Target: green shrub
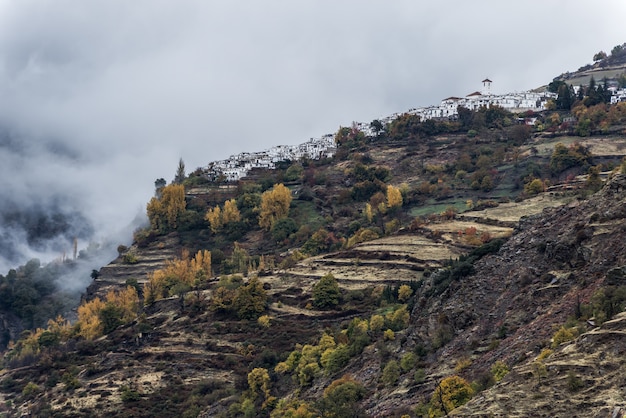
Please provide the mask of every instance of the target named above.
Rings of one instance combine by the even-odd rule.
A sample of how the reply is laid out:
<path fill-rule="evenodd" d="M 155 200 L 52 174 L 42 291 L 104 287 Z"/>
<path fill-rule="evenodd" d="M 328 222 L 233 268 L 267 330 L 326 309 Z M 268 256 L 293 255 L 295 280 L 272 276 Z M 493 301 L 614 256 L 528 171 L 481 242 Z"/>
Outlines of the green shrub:
<path fill-rule="evenodd" d="M 499 360 L 492 365 L 491 369 L 491 373 L 496 383 L 502 380 L 507 373 L 508 375 L 509 370 L 506 364 Z"/>
<path fill-rule="evenodd" d="M 134 402 L 139 401 L 141 397 L 139 393 L 136 391 L 125 385 L 120 388 L 120 395 L 122 402 L 126 403 L 130 402 Z"/>
<path fill-rule="evenodd" d="M 570 392 L 575 392 L 581 389 L 584 385 L 584 384 L 581 378 L 574 373 L 573 371 L 569 371 L 567 375 L 567 384 L 568 390 L 572 391 Z"/>
<path fill-rule="evenodd" d="M 138 262 L 138 260 L 135 254 L 131 252 L 127 252 L 123 257 L 123 262 L 126 264 L 137 264 Z"/>
<path fill-rule="evenodd" d="M 35 397 L 40 391 L 40 389 L 38 385 L 32 382 L 28 382 L 24 387 L 22 391 L 22 396 L 26 399 L 31 399 Z"/>
<path fill-rule="evenodd" d="M 561 344 L 575 339 L 578 335 L 578 330 L 575 328 L 567 328 L 563 326 L 553 335 L 552 341 L 552 348 L 556 348 Z"/>
<path fill-rule="evenodd" d="M 404 354 L 401 359 L 400 362 L 400 366 L 403 372 L 407 372 L 411 370 L 416 366 L 417 362 L 417 355 L 411 352 L 407 352 L 409 353 Z"/>
<path fill-rule="evenodd" d="M 397 361 L 392 359 L 386 364 L 382 372 L 381 381 L 387 386 L 392 386 L 396 384 L 400 376 L 400 367 Z"/>
<path fill-rule="evenodd" d="M 337 281 L 333 275 L 329 273 L 322 277 L 313 287 L 313 305 L 318 308 L 322 309 L 333 308 L 339 304 L 341 294 L 339 286 Z"/>
<path fill-rule="evenodd" d="M 348 346 L 344 344 L 340 344 L 335 348 L 329 348 L 322 354 L 320 362 L 328 374 L 333 374 L 340 370 L 347 364 L 350 359 L 350 350 Z"/>
<path fill-rule="evenodd" d="M 345 376 L 332 382 L 324 391 L 324 396 L 317 404 L 319 411 L 320 409 L 321 416 L 326 417 L 340 418 L 345 417 L 356 417 L 365 416 L 364 412 L 360 410 L 357 403 L 365 397 L 367 391 L 361 383 L 348 376 Z"/>

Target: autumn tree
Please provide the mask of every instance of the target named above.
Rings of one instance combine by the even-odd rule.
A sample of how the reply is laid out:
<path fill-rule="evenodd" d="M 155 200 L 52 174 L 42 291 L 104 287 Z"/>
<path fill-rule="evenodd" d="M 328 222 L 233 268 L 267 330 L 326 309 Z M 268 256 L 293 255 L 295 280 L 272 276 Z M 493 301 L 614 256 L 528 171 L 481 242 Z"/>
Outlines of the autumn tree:
<path fill-rule="evenodd" d="M 102 333 L 106 334 L 112 331 L 121 325 L 131 322 L 137 315 L 139 308 L 139 299 L 136 289 L 129 285 L 127 288 L 119 291 L 112 290 L 107 293 L 105 306 L 100 310 L 99 315 L 102 326 Z"/>
<path fill-rule="evenodd" d="M 555 146 L 550 159 L 550 168 L 553 173 L 556 174 L 560 173 L 565 170 L 574 167 L 583 167 L 588 166 L 591 160 L 591 154 L 586 147 L 579 143 L 571 144 L 569 147 L 559 142 Z"/>
<path fill-rule="evenodd" d="M 186 208 L 185 195 L 184 186 L 177 184 L 171 184 L 162 188 L 158 197 L 153 197 L 147 205 L 147 213 L 152 229 L 160 233 L 166 233 L 177 228 L 181 216 L 184 212 Z"/>
<path fill-rule="evenodd" d="M 103 325 L 100 319 L 100 311 L 105 307 L 105 303 L 98 297 L 82 304 L 78 308 L 78 317 L 79 335 L 88 340 L 92 340 L 102 335 L 103 329 Z"/>
<path fill-rule="evenodd" d="M 144 301 L 147 305 L 152 303 L 157 300 L 180 293 L 181 289 L 185 288 L 189 289 L 196 286 L 201 282 L 207 279 L 211 273 L 211 253 L 207 250 L 202 250 L 197 252 L 193 259 L 190 259 L 188 251 L 184 251 L 180 259 L 177 258 L 167 262 L 164 268 L 155 271 L 148 275 L 148 280 L 144 286 Z"/>
<path fill-rule="evenodd" d="M 263 228 L 269 231 L 277 220 L 287 217 L 292 199 L 290 190 L 282 184 L 276 184 L 272 189 L 263 193 L 261 197 L 261 205 L 259 217 L 259 225 Z"/>
<path fill-rule="evenodd" d="M 323 252 L 331 251 L 341 245 L 341 241 L 337 239 L 334 233 L 330 232 L 323 228 L 321 228 L 313 234 L 305 243 L 302 247 L 302 251 L 307 254 L 311 256 L 319 254 Z"/>
<path fill-rule="evenodd" d="M 524 187 L 524 193 L 529 196 L 537 195 L 538 194 L 545 191 L 546 187 L 544 182 L 540 179 L 532 179 L 532 180 L 525 184 Z"/>
<path fill-rule="evenodd" d="M 220 231 L 223 225 L 223 218 L 221 208 L 217 206 L 209 209 L 205 215 L 205 220 L 209 222 L 210 228 L 213 233 L 216 233 Z"/>
<path fill-rule="evenodd" d="M 79 335 L 86 339 L 91 340 L 112 331 L 120 325 L 131 322 L 137 315 L 139 308 L 139 299 L 135 288 L 129 285 L 126 289 L 108 292 L 104 301 L 97 297 L 90 301 L 84 303 L 78 307 L 78 318 L 77 325 Z"/>
<path fill-rule="evenodd" d="M 378 233 L 372 229 L 366 228 L 361 228 L 351 237 L 346 241 L 346 247 L 351 247 L 359 243 L 369 241 L 376 239 L 380 237 Z"/>
<path fill-rule="evenodd" d="M 237 203 L 235 199 L 231 199 L 224 202 L 224 207 L 222 213 L 222 221 L 224 225 L 234 222 L 239 222 L 241 219 L 241 215 L 239 210 L 237 206 Z"/>
<path fill-rule="evenodd" d="M 248 385 L 252 393 L 256 396 L 260 394 L 265 399 L 269 398 L 270 394 L 270 388 L 269 390 L 270 381 L 270 377 L 267 369 L 263 368 L 254 368 L 247 376 Z"/>
<path fill-rule="evenodd" d="M 296 398 L 297 399 L 282 399 L 278 402 L 276 408 L 271 413 L 270 418 L 316 418 L 320 416 L 311 405 L 306 402 Z"/>
<path fill-rule="evenodd" d="M 429 412 L 429 418 L 447 416 L 454 409 L 468 402 L 474 394 L 474 390 L 466 380 L 458 376 L 454 375 L 443 379 L 437 387 L 431 397 Z"/>
<path fill-rule="evenodd" d="M 404 284 L 399 287 L 398 292 L 398 300 L 401 302 L 405 302 L 412 296 L 413 292 L 412 288 L 408 285 Z"/>
<path fill-rule="evenodd" d="M 400 189 L 392 185 L 388 185 L 386 192 L 386 202 L 388 209 L 392 209 L 401 207 L 403 203 L 402 195 Z"/>

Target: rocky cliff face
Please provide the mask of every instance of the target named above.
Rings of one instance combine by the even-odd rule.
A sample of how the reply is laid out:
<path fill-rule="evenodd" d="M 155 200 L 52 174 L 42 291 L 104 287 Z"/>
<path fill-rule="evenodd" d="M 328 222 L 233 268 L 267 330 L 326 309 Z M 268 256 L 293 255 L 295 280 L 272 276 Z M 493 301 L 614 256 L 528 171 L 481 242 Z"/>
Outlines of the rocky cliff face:
<path fill-rule="evenodd" d="M 547 363 L 548 375 L 556 381 L 562 381 L 568 368 L 557 359 L 566 359 L 583 381 L 583 387 L 596 394 L 583 396 L 588 402 L 578 399 L 579 393 L 564 393 L 561 389 L 559 402 L 552 402 L 550 384 L 542 384 L 538 396 L 544 399 L 540 402 L 534 399 L 533 383 L 525 380 L 533 361 L 543 348 L 548 346 L 556 329 L 578 314 L 582 305 L 589 303 L 594 292 L 602 286 L 617 286 L 625 284 L 624 267 L 626 263 L 626 176 L 616 175 L 595 195 L 588 200 L 546 210 L 542 214 L 523 219 L 516 232 L 497 254 L 486 257 L 476 263 L 474 275 L 451 284 L 440 296 L 419 298 L 412 313 L 412 327 L 407 336 L 409 345 L 422 345 L 430 349 L 429 360 L 431 376 L 447 376 L 460 358 L 471 359 L 471 364 L 460 373 L 472 380 L 478 380 L 487 373 L 496 360 L 503 361 L 515 370 L 511 377 L 465 407 L 460 416 L 578 416 L 581 407 L 587 408 L 581 416 L 611 416 L 614 407 L 623 405 L 614 399 L 619 382 L 602 378 L 602 385 L 598 380 L 598 368 L 611 369 L 608 364 L 600 366 L 594 359 L 611 346 L 611 353 L 620 351 L 624 318 L 609 322 L 600 330 L 592 330 L 579 338 L 572 348 L 562 348 L 554 359 Z M 513 391 L 525 392 L 524 396 L 512 396 Z M 567 402 L 575 397 L 581 402 Z M 442 339 L 449 341 L 439 348 Z"/>

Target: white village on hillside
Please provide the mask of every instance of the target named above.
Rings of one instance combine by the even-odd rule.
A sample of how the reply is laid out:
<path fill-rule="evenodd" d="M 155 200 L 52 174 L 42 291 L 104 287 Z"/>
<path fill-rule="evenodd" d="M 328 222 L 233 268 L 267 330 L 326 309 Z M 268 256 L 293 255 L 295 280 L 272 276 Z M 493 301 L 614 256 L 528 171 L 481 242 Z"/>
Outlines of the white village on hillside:
<path fill-rule="evenodd" d="M 211 180 L 236 181 L 244 177 L 254 168 L 274 168 L 277 162 L 290 160 L 296 161 L 302 158 L 316 159 L 332 157 L 336 148 L 333 134 L 327 134 L 319 138 L 313 138 L 306 142 L 298 145 L 279 145 L 264 151 L 256 152 L 245 152 L 234 155 L 225 160 L 210 163 L 207 168 L 207 174 Z M 557 97 L 556 93 L 527 91 L 497 95 L 491 92 L 492 81 L 487 78 L 482 81 L 482 90 L 471 93 L 463 97 L 449 97 L 445 99 L 438 105 L 411 109 L 406 113 L 420 116 L 420 120 L 437 119 L 454 119 L 457 115 L 459 106 L 472 110 L 496 105 L 515 113 L 544 111 L 548 101 Z M 357 122 L 352 125 L 371 138 L 376 135 L 370 123 Z M 612 90 L 612 103 L 622 100 L 626 100 L 626 90 Z M 389 116 L 379 119 L 384 127 L 404 113 L 395 113 Z"/>

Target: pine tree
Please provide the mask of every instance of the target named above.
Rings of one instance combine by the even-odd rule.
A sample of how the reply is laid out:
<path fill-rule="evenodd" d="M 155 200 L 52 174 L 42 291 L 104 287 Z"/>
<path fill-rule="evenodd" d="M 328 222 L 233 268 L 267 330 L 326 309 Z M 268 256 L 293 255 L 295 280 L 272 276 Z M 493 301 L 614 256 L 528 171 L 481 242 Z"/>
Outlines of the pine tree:
<path fill-rule="evenodd" d="M 173 183 L 178 184 L 182 184 L 186 177 L 185 170 L 185 165 L 182 159 L 183 158 L 180 158 L 176 173 L 174 178 Z"/>

